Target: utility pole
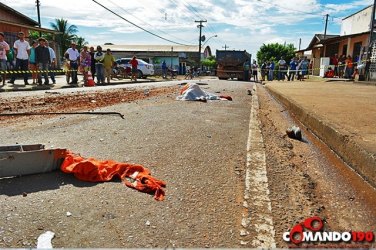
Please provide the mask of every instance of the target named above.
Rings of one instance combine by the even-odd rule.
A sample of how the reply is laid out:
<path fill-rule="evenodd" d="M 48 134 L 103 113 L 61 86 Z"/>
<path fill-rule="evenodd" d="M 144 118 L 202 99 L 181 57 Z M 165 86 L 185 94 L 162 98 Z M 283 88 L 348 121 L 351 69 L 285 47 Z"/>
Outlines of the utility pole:
<path fill-rule="evenodd" d="M 226 52 L 227 48 L 228 48 L 230 47 L 225 44 L 224 48 L 223 46 L 221 47 L 225 49 Z"/>
<path fill-rule="evenodd" d="M 371 17 L 370 27 L 369 42 L 369 47 L 371 44 L 375 39 L 374 40 L 375 34 L 374 36 L 375 26 L 375 18 L 376 4 L 376 0 L 375 0 L 373 6 Z"/>
<path fill-rule="evenodd" d="M 201 50 L 202 34 L 202 28 L 205 27 L 201 24 L 204 22 L 208 22 L 205 20 L 201 20 L 197 21 L 195 20 L 196 23 L 200 23 L 197 27 L 200 29 L 199 34 L 199 52 L 198 63 L 198 67 L 201 68 Z"/>
<path fill-rule="evenodd" d="M 41 27 L 40 12 L 40 4 L 39 0 L 36 0 L 37 13 L 38 17 L 38 25 L 40 29 Z M 39 35 L 40 37 L 42 36 L 41 31 L 39 31 Z"/>
<path fill-rule="evenodd" d="M 366 68 L 365 75 L 366 80 L 370 80 L 370 71 L 371 59 L 372 47 L 375 40 L 375 18 L 376 4 L 376 0 L 374 0 L 374 2 L 372 10 L 370 26 L 370 31 L 368 43 L 368 49 L 366 57 L 366 64 L 367 66 L 368 63 L 368 67 L 366 66 Z M 374 60 L 372 63 L 374 64 Z"/>
<path fill-rule="evenodd" d="M 301 48 L 301 38 L 299 38 L 299 51 Z"/>
<path fill-rule="evenodd" d="M 324 39 L 326 39 L 327 27 L 328 22 L 329 14 L 324 15 L 326 16 L 325 26 L 324 35 Z"/>

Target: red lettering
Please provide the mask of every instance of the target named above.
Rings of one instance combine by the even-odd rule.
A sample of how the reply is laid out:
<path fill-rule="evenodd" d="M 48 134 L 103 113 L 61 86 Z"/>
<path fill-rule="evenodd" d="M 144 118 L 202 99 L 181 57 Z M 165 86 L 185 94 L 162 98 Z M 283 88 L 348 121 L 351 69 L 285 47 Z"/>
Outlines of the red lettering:
<path fill-rule="evenodd" d="M 357 232 L 353 232 L 355 231 L 351 232 L 352 236 L 352 241 L 355 242 L 357 241 Z"/>
<path fill-rule="evenodd" d="M 374 233 L 370 231 L 371 232 L 366 232 L 365 236 L 365 240 L 369 242 L 372 242 L 374 239 Z"/>
<path fill-rule="evenodd" d="M 303 224 L 305 228 L 306 228 L 312 231 L 317 232 L 315 231 L 320 231 L 323 227 L 323 223 L 320 217 L 314 216 L 316 217 L 312 217 L 305 220 Z"/>
<path fill-rule="evenodd" d="M 357 233 L 358 241 L 362 242 L 360 241 L 364 241 L 365 237 L 365 233 L 363 232 L 359 232 Z"/>
<path fill-rule="evenodd" d="M 298 224 L 299 225 L 295 225 L 290 232 L 290 239 L 292 243 L 298 244 L 302 242 L 303 238 L 303 229 L 302 225 Z"/>

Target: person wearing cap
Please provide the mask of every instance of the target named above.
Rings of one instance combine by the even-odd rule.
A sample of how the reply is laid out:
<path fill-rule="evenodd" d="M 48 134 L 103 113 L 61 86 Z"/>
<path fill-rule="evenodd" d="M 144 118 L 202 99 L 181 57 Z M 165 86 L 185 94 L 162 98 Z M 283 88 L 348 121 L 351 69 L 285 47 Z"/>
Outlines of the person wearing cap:
<path fill-rule="evenodd" d="M 3 84 L 4 86 L 5 84 L 6 73 L 7 67 L 7 55 L 10 49 L 10 48 L 8 43 L 4 41 L 4 33 L 0 32 L 0 71 L 2 71 L 5 73 L 0 74 L 0 83 L 2 80 Z"/>
<path fill-rule="evenodd" d="M 39 43 L 39 46 L 35 48 L 35 60 L 38 66 L 38 69 L 41 70 L 44 77 L 44 84 L 47 85 L 49 84 L 48 73 L 50 61 L 50 54 L 49 50 L 46 46 L 46 41 L 43 37 L 38 39 Z M 42 74 L 38 74 L 38 84 L 40 85 L 42 84 L 41 75 Z"/>
<path fill-rule="evenodd" d="M 104 56 L 104 63 L 103 61 L 105 73 L 105 77 L 107 81 L 107 84 L 110 84 L 110 81 L 112 73 L 112 69 L 114 65 L 115 61 L 115 59 L 112 54 L 110 49 L 107 49 L 106 54 Z"/>
<path fill-rule="evenodd" d="M 19 32 L 18 35 L 19 39 L 14 42 L 14 46 L 13 47 L 15 51 L 16 55 L 16 64 L 14 68 L 14 70 L 19 70 L 23 71 L 23 76 L 25 85 L 28 85 L 28 75 L 27 71 L 28 71 L 29 56 L 31 47 L 30 47 L 29 43 L 25 40 L 25 36 L 23 32 Z M 14 84 L 16 78 L 16 74 L 12 74 L 11 80 L 7 83 L 11 83 Z"/>
<path fill-rule="evenodd" d="M 71 43 L 71 48 L 67 49 L 67 50 L 64 55 L 69 60 L 71 73 L 72 78 L 72 82 L 69 84 L 77 84 L 78 82 L 77 73 L 79 62 L 80 53 L 76 47 L 76 43 L 74 42 Z"/>

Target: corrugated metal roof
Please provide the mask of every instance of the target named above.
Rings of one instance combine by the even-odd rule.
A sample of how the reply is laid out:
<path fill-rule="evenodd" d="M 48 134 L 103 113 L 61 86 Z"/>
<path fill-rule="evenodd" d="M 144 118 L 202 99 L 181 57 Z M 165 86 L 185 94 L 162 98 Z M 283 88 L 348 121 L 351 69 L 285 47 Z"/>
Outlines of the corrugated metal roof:
<path fill-rule="evenodd" d="M 99 45 L 101 46 L 103 50 L 110 49 L 112 50 L 110 51 L 116 51 L 137 52 L 172 52 L 170 51 L 177 52 L 198 52 L 199 48 L 199 46 L 191 45 L 192 46 L 174 45 Z M 89 47 L 92 46 L 96 49 L 97 45 L 89 45 Z"/>

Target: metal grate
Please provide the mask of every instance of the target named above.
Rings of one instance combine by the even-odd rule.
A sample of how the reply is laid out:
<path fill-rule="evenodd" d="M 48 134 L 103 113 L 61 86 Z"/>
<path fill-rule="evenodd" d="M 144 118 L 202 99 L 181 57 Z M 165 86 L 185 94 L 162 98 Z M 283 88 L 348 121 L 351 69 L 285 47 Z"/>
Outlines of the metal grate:
<path fill-rule="evenodd" d="M 371 46 L 370 64 L 370 66 L 369 71 L 372 72 L 376 72 L 376 42 L 373 42 Z"/>

